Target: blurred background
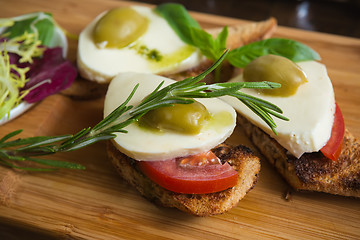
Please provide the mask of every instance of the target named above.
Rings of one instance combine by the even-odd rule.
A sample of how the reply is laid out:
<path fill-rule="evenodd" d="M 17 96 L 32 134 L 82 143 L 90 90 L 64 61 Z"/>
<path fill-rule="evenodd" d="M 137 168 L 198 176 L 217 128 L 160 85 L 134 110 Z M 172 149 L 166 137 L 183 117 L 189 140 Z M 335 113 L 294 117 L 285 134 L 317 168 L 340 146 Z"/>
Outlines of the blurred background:
<path fill-rule="evenodd" d="M 174 2 L 183 4 L 188 10 L 236 18 L 247 20 L 260 21 L 272 16 L 277 19 L 280 26 L 285 26 L 320 32 L 329 33 L 351 37 L 360 38 L 360 0 L 176 0 L 172 1 L 166 0 L 135 0 L 155 5 L 167 2 Z"/>

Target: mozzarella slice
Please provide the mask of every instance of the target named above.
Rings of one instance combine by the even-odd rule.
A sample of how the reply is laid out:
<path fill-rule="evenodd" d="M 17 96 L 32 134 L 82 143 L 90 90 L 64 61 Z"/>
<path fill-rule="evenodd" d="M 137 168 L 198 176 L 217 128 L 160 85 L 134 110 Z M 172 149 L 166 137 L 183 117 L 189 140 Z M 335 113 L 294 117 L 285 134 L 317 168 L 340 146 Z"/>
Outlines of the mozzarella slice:
<path fill-rule="evenodd" d="M 205 59 L 202 55 L 199 50 L 183 42 L 173 30 L 164 18 L 154 12 L 151 8 L 139 6 L 132 6 L 132 8 L 142 15 L 149 19 L 149 25 L 147 31 L 138 40 L 126 47 L 117 49 L 115 48 L 99 48 L 94 42 L 92 36 L 93 29 L 100 18 L 107 13 L 102 13 L 91 22 L 81 33 L 79 37 L 78 50 L 78 55 L 77 59 L 80 73 L 84 78 L 101 83 L 109 82 L 116 74 L 123 72 L 135 72 L 165 74 L 180 72 L 198 65 Z M 140 54 L 137 49 L 140 46 L 148 49 L 157 51 L 162 57 L 161 61 L 149 60 L 144 54 Z"/>
<path fill-rule="evenodd" d="M 282 109 L 285 115 L 291 121 L 285 121 L 275 118 L 274 119 L 277 126 L 276 130 L 279 135 L 275 135 L 269 127 L 255 114 L 244 105 L 237 100 L 231 97 L 223 97 L 222 99 L 231 105 L 241 114 L 276 140 L 293 155 L 299 159 L 305 152 L 317 152 L 325 145 L 330 137 L 334 119 L 335 105 L 335 100 L 333 88 L 330 80 L 327 74 L 326 67 L 322 64 L 314 61 L 299 62 L 298 64 L 306 74 L 308 79 L 307 83 L 301 85 L 298 89 L 295 95 L 287 97 L 278 97 L 266 95 L 260 95 L 255 89 L 242 89 L 243 92 L 260 98 L 268 101 L 276 105 Z M 230 81 L 243 81 L 241 75 Z"/>
<path fill-rule="evenodd" d="M 145 160 L 149 161 L 166 160 L 178 157 L 191 155 L 207 151 L 221 143 L 230 136 L 235 127 L 236 121 L 236 112 L 232 107 L 219 99 L 195 99 L 205 106 L 212 116 L 208 123 L 204 126 L 199 134 L 195 135 L 191 135 L 183 134 L 171 131 L 165 131 L 161 133 L 152 131 L 139 126 L 135 123 L 128 126 L 124 129 L 129 133 L 119 133 L 114 141 L 115 144 L 121 152 L 137 160 Z M 145 97 L 149 94 L 164 80 L 164 87 L 175 81 L 157 75 L 136 73 L 123 73 L 118 75 L 111 81 L 105 98 L 104 111 L 104 116 L 108 115 L 117 107 L 123 103 L 138 82 L 140 86 L 131 100 L 130 99 L 129 105 L 137 106 L 141 101 Z M 127 118 L 130 115 L 126 114 L 121 119 Z"/>

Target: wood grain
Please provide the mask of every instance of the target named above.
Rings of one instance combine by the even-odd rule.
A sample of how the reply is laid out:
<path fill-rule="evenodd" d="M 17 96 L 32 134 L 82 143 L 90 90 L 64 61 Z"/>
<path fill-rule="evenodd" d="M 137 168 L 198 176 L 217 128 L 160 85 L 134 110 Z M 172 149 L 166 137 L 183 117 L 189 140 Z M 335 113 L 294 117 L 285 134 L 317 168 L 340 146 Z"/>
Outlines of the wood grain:
<path fill-rule="evenodd" d="M 288 186 L 266 161 L 262 161 L 262 169 L 259 181 L 255 188 L 240 202 L 238 207 L 223 215 L 205 218 L 194 217 L 172 209 L 161 208 L 147 201 L 120 179 L 108 160 L 102 142 L 78 151 L 51 156 L 55 159 L 62 159 L 83 164 L 88 168 L 84 171 L 61 170 L 53 173 L 34 173 L 15 171 L 0 166 L 0 239 L 29 239 L 33 235 L 38 239 L 60 238 L 67 239 L 233 239 L 360 239 L 360 203 L 358 199 L 348 198 L 319 193 L 299 192 L 292 192 Z M 356 39 L 279 27 L 275 36 L 295 39 L 307 44 L 319 52 L 328 68 L 328 72 L 333 83 L 337 100 L 343 112 L 347 127 L 359 138 L 360 134 L 360 40 Z M 87 126 L 92 126 L 101 119 L 103 99 L 98 99 L 87 101 L 75 101 L 60 95 L 55 95 L 39 103 L 27 113 L 14 121 L 0 127 L 0 136 L 19 128 L 25 129 L 21 136 L 52 135 L 73 133 Z M 128 2 L 91 0 L 65 0 L 61 1 L 33 0 L 1 1 L 0 17 L 9 17 L 35 11 L 51 11 L 57 21 L 70 32 L 76 34 L 99 13 L 111 7 L 133 4 Z M 239 24 L 247 21 L 197 13 L 192 15 L 205 27 Z M 251 146 L 238 127 L 229 141 L 233 143 L 244 143 Z M 69 57 L 75 62 L 76 52 L 76 41 L 70 41 Z M 285 200 L 283 195 L 288 192 L 289 200 Z"/>

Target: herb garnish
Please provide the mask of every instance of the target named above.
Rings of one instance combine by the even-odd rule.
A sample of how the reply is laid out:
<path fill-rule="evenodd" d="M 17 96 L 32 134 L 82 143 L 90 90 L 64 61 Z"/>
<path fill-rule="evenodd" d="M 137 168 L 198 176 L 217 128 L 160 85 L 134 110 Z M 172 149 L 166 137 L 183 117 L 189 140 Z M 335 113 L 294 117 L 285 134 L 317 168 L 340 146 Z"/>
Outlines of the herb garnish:
<path fill-rule="evenodd" d="M 192 18 L 183 5 L 174 3 L 166 3 L 157 6 L 154 10 L 164 18 L 178 35 L 184 42 L 195 47 L 199 48 L 203 55 L 214 61 L 220 57 L 226 48 L 226 42 L 228 34 L 228 30 L 226 25 L 217 37 L 213 38 L 210 34 L 203 30 L 194 18 Z M 231 49 L 226 59 L 231 64 L 236 67 L 242 68 L 258 57 L 269 54 L 279 55 L 287 58 L 295 62 L 310 60 L 320 60 L 320 56 L 314 50 L 303 44 L 294 40 L 278 38 L 270 38 L 272 39 L 261 40 L 235 49 Z"/>
<path fill-rule="evenodd" d="M 292 40 L 288 39 L 276 38 L 272 38 L 256 42 L 254 42 L 232 50 L 228 53 L 227 59 L 232 65 L 239 68 L 243 68 L 258 57 L 270 54 L 282 56 L 287 58 L 295 62 L 305 61 L 310 60 L 320 60 L 319 54 L 309 47 L 299 42 Z"/>
<path fill-rule="evenodd" d="M 163 83 L 159 84 L 157 88 L 136 107 L 127 105 L 137 89 L 138 84 L 133 90 L 124 102 L 105 118 L 92 128 L 86 128 L 73 135 L 33 137 L 23 139 L 9 140 L 19 134 L 23 130 L 19 130 L 9 133 L 0 140 L 0 164 L 11 167 L 29 170 L 38 170 L 47 171 L 59 168 L 84 169 L 83 165 L 60 161 L 41 159 L 37 156 L 54 154 L 58 152 L 66 152 L 78 149 L 87 146 L 96 142 L 115 138 L 117 133 L 126 133 L 125 127 L 136 121 L 150 110 L 175 104 L 188 104 L 194 102 L 194 98 L 210 98 L 228 95 L 233 96 L 237 98 L 252 109 L 257 114 L 275 131 L 276 126 L 271 116 L 272 115 L 284 120 L 289 120 L 283 116 L 280 108 L 268 102 L 240 92 L 240 88 L 279 88 L 281 84 L 268 82 L 245 82 L 219 83 L 207 85 L 200 81 L 208 74 L 218 67 L 225 58 L 227 53 L 226 51 L 209 69 L 195 77 L 190 77 L 182 81 L 176 82 L 161 89 Z M 49 166 L 52 168 L 43 168 L 24 167 L 17 164 L 25 161 L 34 162 L 42 165 Z M 123 119 L 119 118 L 128 112 L 128 118 Z"/>

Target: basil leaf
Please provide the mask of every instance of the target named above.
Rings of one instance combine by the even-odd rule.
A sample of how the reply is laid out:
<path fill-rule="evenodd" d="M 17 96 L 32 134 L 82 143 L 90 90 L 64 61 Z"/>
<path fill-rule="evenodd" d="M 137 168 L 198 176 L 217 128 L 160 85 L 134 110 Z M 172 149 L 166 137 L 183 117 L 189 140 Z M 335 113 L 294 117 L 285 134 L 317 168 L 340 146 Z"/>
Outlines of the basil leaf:
<path fill-rule="evenodd" d="M 201 29 L 201 28 L 197 21 L 191 17 L 191 16 L 187 11 L 183 5 L 174 3 L 166 3 L 159 5 L 155 8 L 155 12 L 156 12 L 165 19 L 180 38 L 184 42 L 191 45 L 194 45 L 192 39 L 190 31 L 191 31 L 191 28 Z"/>
<path fill-rule="evenodd" d="M 221 56 L 223 52 L 224 52 L 226 48 L 226 44 L 228 35 L 228 28 L 226 25 L 221 32 L 219 34 L 215 40 L 215 41 L 217 45 L 217 49 L 220 49 L 222 53 L 219 55 Z"/>
<path fill-rule="evenodd" d="M 278 38 L 272 38 L 252 43 L 230 51 L 227 57 L 227 59 L 233 66 L 237 67 L 242 68 L 258 57 L 265 55 L 272 54 L 282 56 L 287 58 L 295 62 L 310 60 L 320 60 L 319 54 L 309 47 L 301 43 L 294 40 Z"/>
<path fill-rule="evenodd" d="M 199 48 L 204 55 L 208 58 L 213 60 L 217 60 L 224 52 L 226 49 L 226 41 L 228 33 L 228 28 L 226 27 L 225 26 L 218 36 L 214 39 L 212 35 L 201 29 L 194 28 L 190 28 L 191 37 L 192 39 L 193 45 Z"/>
<path fill-rule="evenodd" d="M 217 60 L 224 52 L 226 48 L 226 41 L 228 33 L 227 27 L 225 27 L 215 40 L 209 33 L 208 33 L 202 29 L 196 20 L 192 18 L 183 5 L 179 4 L 171 3 L 165 3 L 167 4 L 162 4 L 156 7 L 155 10 L 158 13 L 167 21 L 172 28 L 183 41 L 188 44 L 196 47 L 200 49 L 203 54 L 208 58 L 213 60 Z"/>
<path fill-rule="evenodd" d="M 216 54 L 214 50 L 215 46 L 215 42 L 211 35 L 203 30 L 191 27 L 190 26 L 189 30 L 191 38 L 193 43 L 192 45 L 198 47 L 205 56 L 210 59 L 217 59 Z"/>

